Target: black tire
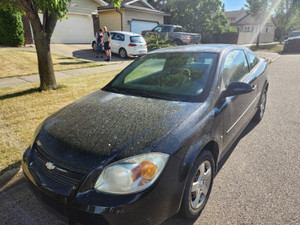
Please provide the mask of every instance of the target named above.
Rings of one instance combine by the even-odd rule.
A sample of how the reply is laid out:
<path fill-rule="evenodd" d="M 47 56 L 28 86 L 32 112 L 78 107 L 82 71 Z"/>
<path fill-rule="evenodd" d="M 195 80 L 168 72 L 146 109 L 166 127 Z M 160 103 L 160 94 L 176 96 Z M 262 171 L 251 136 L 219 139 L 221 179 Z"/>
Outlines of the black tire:
<path fill-rule="evenodd" d="M 124 59 L 127 58 L 127 52 L 124 48 L 120 48 L 122 49 L 119 49 L 119 53 L 120 57 Z"/>
<path fill-rule="evenodd" d="M 96 51 L 97 51 L 97 46 L 96 42 L 93 42 L 92 45 L 93 50 Z"/>
<path fill-rule="evenodd" d="M 180 39 L 176 39 L 175 42 L 177 45 L 183 45 L 183 43 Z"/>
<path fill-rule="evenodd" d="M 266 106 L 267 98 L 267 88 L 266 86 L 263 90 L 261 97 L 259 102 L 258 109 L 252 120 L 254 122 L 259 123 L 262 119 L 264 115 Z"/>
<path fill-rule="evenodd" d="M 215 171 L 215 162 L 213 156 L 211 152 L 206 150 L 201 153 L 196 160 L 190 172 L 184 192 L 180 212 L 181 216 L 186 219 L 194 219 L 198 218 L 205 206 L 209 197 L 212 188 Z M 202 177 L 201 174 L 203 171 L 210 175 L 209 177 L 204 173 Z M 199 169 L 203 167 L 203 164 L 205 169 Z M 193 192 L 193 189 L 198 190 Z"/>

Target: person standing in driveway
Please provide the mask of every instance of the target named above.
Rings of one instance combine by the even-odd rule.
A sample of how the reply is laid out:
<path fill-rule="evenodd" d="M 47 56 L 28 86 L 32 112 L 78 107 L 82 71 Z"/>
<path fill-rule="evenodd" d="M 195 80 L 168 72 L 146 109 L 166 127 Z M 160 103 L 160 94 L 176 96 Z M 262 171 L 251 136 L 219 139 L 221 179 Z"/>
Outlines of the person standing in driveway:
<path fill-rule="evenodd" d="M 97 49 L 96 58 L 100 57 L 99 56 L 99 52 L 101 56 L 101 58 L 103 58 L 102 53 L 103 39 L 103 35 L 102 33 L 103 31 L 100 27 L 97 33 L 96 32 L 96 37 Z"/>
<path fill-rule="evenodd" d="M 103 35 L 104 49 L 107 57 L 108 58 L 104 60 L 109 62 L 111 59 L 111 53 L 110 49 L 111 41 L 111 36 L 109 32 L 108 31 L 106 26 L 104 26 L 103 29 L 104 32 Z"/>

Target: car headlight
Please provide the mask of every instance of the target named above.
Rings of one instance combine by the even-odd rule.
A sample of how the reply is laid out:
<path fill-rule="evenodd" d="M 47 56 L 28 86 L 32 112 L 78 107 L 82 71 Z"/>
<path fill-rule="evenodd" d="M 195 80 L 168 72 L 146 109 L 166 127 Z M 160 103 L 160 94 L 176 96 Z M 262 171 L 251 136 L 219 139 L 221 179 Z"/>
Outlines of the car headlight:
<path fill-rule="evenodd" d="M 107 166 L 102 172 L 95 184 L 94 189 L 98 191 L 107 193 L 116 194 L 130 194 L 134 193 L 139 192 L 146 189 L 152 185 L 159 176 L 163 170 L 168 160 L 169 155 L 162 153 L 147 153 L 132 157 L 121 160 Z"/>
<path fill-rule="evenodd" d="M 31 141 L 30 147 L 32 148 L 33 145 L 37 136 L 40 132 L 44 123 L 44 121 L 40 123 L 36 129 L 34 133 L 33 137 Z"/>

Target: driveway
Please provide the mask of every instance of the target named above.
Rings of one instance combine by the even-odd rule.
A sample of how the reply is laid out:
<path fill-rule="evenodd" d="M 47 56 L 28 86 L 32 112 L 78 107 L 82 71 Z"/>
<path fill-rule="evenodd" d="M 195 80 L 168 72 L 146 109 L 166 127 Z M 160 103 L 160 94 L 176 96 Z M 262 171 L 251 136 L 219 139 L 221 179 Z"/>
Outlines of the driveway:
<path fill-rule="evenodd" d="M 103 60 L 106 58 L 96 58 L 96 52 L 92 49 L 91 44 L 51 44 L 50 49 L 51 47 L 51 53 L 52 53 L 69 57 L 74 57 L 79 59 L 92 61 L 99 64 L 104 64 L 108 63 Z M 111 62 L 118 63 L 127 62 L 131 62 L 136 58 L 129 58 L 123 59 L 116 54 L 112 54 L 112 57 Z M 18 50 L 26 50 L 35 51 L 35 45 L 31 45 L 23 48 L 18 48 Z"/>

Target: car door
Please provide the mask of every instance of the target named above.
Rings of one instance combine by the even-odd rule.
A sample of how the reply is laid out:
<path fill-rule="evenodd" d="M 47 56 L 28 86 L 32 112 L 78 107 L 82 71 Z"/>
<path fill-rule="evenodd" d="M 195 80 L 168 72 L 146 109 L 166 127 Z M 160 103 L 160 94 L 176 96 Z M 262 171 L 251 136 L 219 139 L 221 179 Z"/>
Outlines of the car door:
<path fill-rule="evenodd" d="M 252 87 L 253 91 L 249 93 L 240 95 L 232 96 L 226 98 L 225 105 L 223 113 L 223 145 L 225 149 L 227 149 L 247 125 L 250 121 L 254 114 L 257 92 L 257 76 L 251 72 L 245 53 L 243 49 L 235 49 L 227 53 L 223 59 L 221 74 L 222 83 L 221 86 L 224 91 L 231 82 L 241 82 L 248 83 Z"/>

